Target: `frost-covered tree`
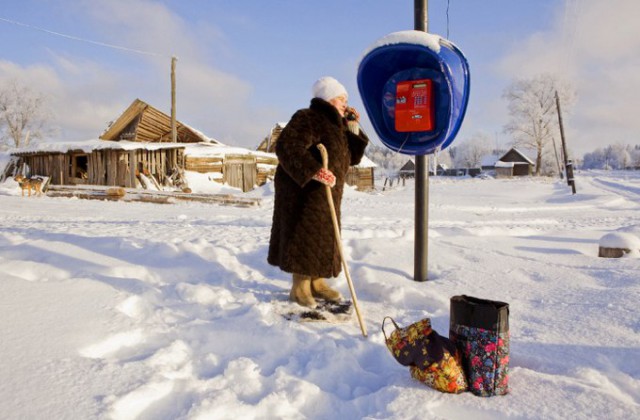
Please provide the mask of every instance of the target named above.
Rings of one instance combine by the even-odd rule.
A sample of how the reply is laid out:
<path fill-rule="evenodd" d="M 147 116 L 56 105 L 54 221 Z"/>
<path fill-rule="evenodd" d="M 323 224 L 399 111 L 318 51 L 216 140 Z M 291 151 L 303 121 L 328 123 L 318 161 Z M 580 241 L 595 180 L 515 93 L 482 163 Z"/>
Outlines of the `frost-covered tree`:
<path fill-rule="evenodd" d="M 582 168 L 585 169 L 603 169 L 605 165 L 605 156 L 604 152 L 602 148 L 598 148 L 592 152 L 584 154 Z"/>
<path fill-rule="evenodd" d="M 607 170 L 624 169 L 636 166 L 640 158 L 640 154 L 636 155 L 637 150 L 628 145 L 618 144 L 610 145 L 604 148 L 598 148 L 593 152 L 584 154 L 582 168 L 587 169 L 603 169 Z"/>
<path fill-rule="evenodd" d="M 412 157 L 395 152 L 385 147 L 374 145 L 376 144 L 370 144 L 367 149 L 366 154 L 368 158 L 378 165 L 380 173 L 385 173 L 390 175 L 395 173 Z"/>
<path fill-rule="evenodd" d="M 627 169 L 632 166 L 632 160 L 631 153 L 632 149 L 629 145 L 617 144 L 613 146 L 615 151 L 617 160 L 619 165 L 619 169 Z"/>
<path fill-rule="evenodd" d="M 544 155 L 553 152 L 553 146 L 552 137 L 560 138 L 557 109 L 555 95 L 557 90 L 560 99 L 563 115 L 569 112 L 575 100 L 575 95 L 572 89 L 551 74 L 542 74 L 530 79 L 519 79 L 513 82 L 505 91 L 503 96 L 508 102 L 508 108 L 510 119 L 504 130 L 513 136 L 513 146 L 534 150 L 536 154 L 536 175 L 540 175 L 543 165 Z"/>
<path fill-rule="evenodd" d="M 491 137 L 487 134 L 482 132 L 476 132 L 473 135 L 456 147 L 454 162 L 456 168 L 479 168 L 482 164 L 482 158 L 487 154 L 491 153 L 493 145 Z"/>
<path fill-rule="evenodd" d="M 42 138 L 45 133 L 49 119 L 49 114 L 44 96 L 26 86 L 20 85 L 17 81 L 12 81 L 0 88 L 0 142 L 16 148 L 26 147 L 33 140 Z"/>

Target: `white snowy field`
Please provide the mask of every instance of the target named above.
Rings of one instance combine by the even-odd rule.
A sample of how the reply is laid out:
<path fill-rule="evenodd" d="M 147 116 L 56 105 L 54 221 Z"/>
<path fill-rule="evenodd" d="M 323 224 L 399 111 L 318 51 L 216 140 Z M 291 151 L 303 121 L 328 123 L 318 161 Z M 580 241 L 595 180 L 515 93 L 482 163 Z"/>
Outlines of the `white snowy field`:
<path fill-rule="evenodd" d="M 269 185 L 249 194 L 262 197 L 261 207 L 238 208 L 199 203 L 149 204 L 42 197 L 23 199 L 13 179 L 0 186 L 0 419 L 222 419 L 226 418 L 257 419 L 617 419 L 640 418 L 640 249 L 621 259 L 597 258 L 599 239 L 612 232 L 623 232 L 640 237 L 640 173 L 577 172 L 577 196 L 562 181 L 546 179 L 430 179 L 429 282 L 413 282 L 414 184 L 381 193 L 347 192 L 343 206 L 343 244 L 369 336 L 363 338 L 355 316 L 346 324 L 295 323 L 282 318 L 273 308 L 288 297 L 290 276 L 265 263 L 274 195 Z M 410 378 L 408 369 L 396 363 L 385 347 L 379 325 L 387 314 L 403 325 L 429 316 L 438 332 L 448 336 L 449 297 L 460 294 L 509 302 L 511 331 L 510 395 L 483 399 L 468 393 L 453 395 L 439 393 Z M 347 281 L 342 275 L 333 283 L 348 297 Z"/>

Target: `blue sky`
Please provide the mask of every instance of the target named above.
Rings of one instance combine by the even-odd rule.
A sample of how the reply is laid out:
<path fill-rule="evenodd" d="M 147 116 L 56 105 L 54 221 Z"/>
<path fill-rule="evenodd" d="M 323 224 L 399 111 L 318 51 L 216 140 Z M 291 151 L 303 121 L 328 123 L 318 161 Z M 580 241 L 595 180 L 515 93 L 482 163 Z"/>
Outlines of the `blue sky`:
<path fill-rule="evenodd" d="M 0 84 L 15 78 L 46 94 L 60 129 L 54 140 L 81 140 L 95 138 L 137 97 L 168 113 L 170 109 L 170 56 L 177 56 L 177 115 L 180 120 L 227 144 L 255 147 L 277 121 L 287 121 L 296 110 L 308 106 L 311 85 L 320 76 L 331 75 L 342 81 L 350 92 L 350 103 L 362 110 L 356 83 L 357 66 L 365 48 L 390 32 L 413 29 L 413 0 L 269 0 L 220 1 L 212 0 L 4 0 L 0 20 Z M 640 119 L 635 116 L 640 100 L 640 27 L 633 19 L 640 15 L 640 2 L 633 0 L 483 0 L 428 0 L 429 32 L 449 38 L 464 52 L 470 62 L 472 82 L 471 98 L 465 122 L 454 145 L 481 131 L 505 145 L 510 139 L 501 131 L 507 120 L 503 91 L 516 77 L 529 77 L 544 71 L 554 72 L 574 85 L 579 99 L 566 121 L 569 146 L 577 155 L 615 142 L 639 144 Z M 45 32 L 38 28 L 81 39 L 125 47 L 129 50 L 110 48 Z M 375 134 L 365 117 L 363 125 L 373 138 Z M 26 27 L 4 20 L 30 25 Z"/>

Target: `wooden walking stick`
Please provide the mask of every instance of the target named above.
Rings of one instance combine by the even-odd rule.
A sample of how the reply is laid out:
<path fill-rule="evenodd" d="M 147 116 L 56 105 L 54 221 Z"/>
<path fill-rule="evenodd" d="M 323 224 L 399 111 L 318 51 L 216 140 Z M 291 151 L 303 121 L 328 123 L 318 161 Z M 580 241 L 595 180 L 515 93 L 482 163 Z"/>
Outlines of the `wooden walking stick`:
<path fill-rule="evenodd" d="M 341 240 L 340 229 L 334 204 L 330 185 L 325 185 L 327 200 L 329 204 L 334 230 L 337 245 L 347 281 L 361 330 L 364 337 L 367 337 L 367 331 L 360 312 L 355 291 L 344 255 Z M 317 146 L 321 154 L 323 167 L 328 170 L 328 154 L 326 149 L 323 144 L 318 144 Z"/>

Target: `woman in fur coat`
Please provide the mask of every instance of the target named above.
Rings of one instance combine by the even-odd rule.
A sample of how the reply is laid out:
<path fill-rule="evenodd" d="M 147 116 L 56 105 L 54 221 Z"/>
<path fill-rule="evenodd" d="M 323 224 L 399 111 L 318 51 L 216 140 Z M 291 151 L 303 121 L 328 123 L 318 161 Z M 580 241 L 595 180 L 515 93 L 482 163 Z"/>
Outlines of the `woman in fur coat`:
<path fill-rule="evenodd" d="M 275 148 L 279 163 L 275 176 L 275 201 L 268 257 L 268 263 L 292 274 L 293 285 L 290 294 L 290 299 L 303 306 L 316 307 L 316 298 L 334 301 L 342 300 L 340 293 L 326 285 L 325 278 L 337 276 L 341 270 L 341 261 L 333 227 L 330 209 L 324 185 L 330 185 L 338 220 L 340 220 L 340 207 L 346 175 L 349 167 L 360 163 L 369 139 L 359 128 L 357 111 L 347 106 L 348 95 L 343 85 L 332 77 L 323 77 L 314 83 L 312 90 L 314 96 L 309 107 L 296 112 L 278 138 Z M 325 171 L 317 145 L 321 142 L 326 147 L 329 159 L 329 169 Z"/>

